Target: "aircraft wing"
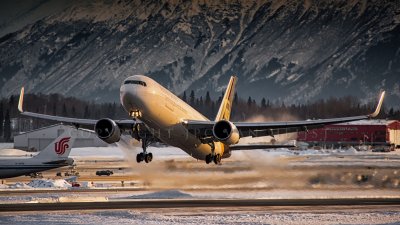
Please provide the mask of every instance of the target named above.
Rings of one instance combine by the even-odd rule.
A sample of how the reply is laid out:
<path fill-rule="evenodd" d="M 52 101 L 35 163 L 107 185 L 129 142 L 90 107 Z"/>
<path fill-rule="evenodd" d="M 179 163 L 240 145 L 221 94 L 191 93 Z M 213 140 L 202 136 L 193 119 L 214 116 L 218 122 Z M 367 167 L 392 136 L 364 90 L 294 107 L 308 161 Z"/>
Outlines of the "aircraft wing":
<path fill-rule="evenodd" d="M 376 109 L 373 113 L 366 115 L 347 117 L 324 119 L 312 120 L 298 121 L 276 122 L 263 122 L 259 123 L 239 122 L 232 122 L 237 128 L 240 134 L 240 137 L 253 136 L 251 137 L 270 136 L 308 130 L 322 127 L 329 124 L 332 124 L 348 122 L 373 118 L 379 114 L 382 104 L 384 97 L 385 92 L 382 92 Z M 188 130 L 192 133 L 205 138 L 212 135 L 212 131 L 214 124 L 218 121 L 203 121 L 187 120 L 182 123 L 188 128 Z"/>
<path fill-rule="evenodd" d="M 20 111 L 22 115 L 36 118 L 48 120 L 60 122 L 75 124 L 84 125 L 96 125 L 94 124 L 98 121 L 97 120 L 89 119 L 82 119 L 66 117 L 49 115 L 30 112 L 28 112 Z"/>
<path fill-rule="evenodd" d="M 22 115 L 31 117 L 41 119 L 59 122 L 72 124 L 75 125 L 83 125 L 85 126 L 92 125 L 94 126 L 98 120 L 94 119 L 84 119 L 67 117 L 50 115 L 43 114 L 24 111 L 23 109 L 24 89 L 23 87 L 21 90 L 18 106 L 18 109 Z M 115 120 L 115 121 L 119 126 L 120 128 L 124 129 L 131 129 L 134 125 L 139 124 L 143 123 L 142 122 L 138 120 L 132 120 L 126 119 L 128 120 Z"/>

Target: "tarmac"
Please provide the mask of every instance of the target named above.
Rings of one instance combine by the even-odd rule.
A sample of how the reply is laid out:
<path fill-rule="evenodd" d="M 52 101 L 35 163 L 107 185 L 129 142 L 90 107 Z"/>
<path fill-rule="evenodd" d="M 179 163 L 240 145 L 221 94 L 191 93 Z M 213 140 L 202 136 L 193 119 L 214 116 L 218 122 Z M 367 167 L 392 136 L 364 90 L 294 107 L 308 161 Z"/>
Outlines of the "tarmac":
<path fill-rule="evenodd" d="M 385 206 L 391 206 L 396 207 L 400 206 L 400 198 L 356 198 L 346 199 L 340 198 L 342 199 L 219 199 L 196 199 L 192 200 L 188 199 L 182 200 L 161 200 L 157 199 L 147 200 L 130 200 L 99 202 L 76 202 L 54 203 L 26 203 L 4 204 L 0 204 L 0 212 L 42 211 L 54 211 L 77 210 L 99 210 L 122 209 L 170 208 L 211 208 L 248 207 L 299 207 L 310 206 L 314 207 L 341 206 L 372 206 L 376 207 Z"/>

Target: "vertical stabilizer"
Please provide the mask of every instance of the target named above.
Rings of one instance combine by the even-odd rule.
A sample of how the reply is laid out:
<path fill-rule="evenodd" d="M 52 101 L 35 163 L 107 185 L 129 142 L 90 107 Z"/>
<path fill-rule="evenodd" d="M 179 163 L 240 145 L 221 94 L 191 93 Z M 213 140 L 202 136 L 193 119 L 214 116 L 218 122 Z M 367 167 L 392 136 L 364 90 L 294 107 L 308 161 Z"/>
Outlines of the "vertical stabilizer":
<path fill-rule="evenodd" d="M 40 151 L 41 152 L 34 157 L 36 158 L 50 160 L 55 160 L 68 158 L 69 155 L 72 147 L 75 141 L 77 134 L 77 130 L 73 129 L 66 129 L 63 133 L 52 142 L 44 149 Z"/>
<path fill-rule="evenodd" d="M 20 93 L 19 101 L 18 106 L 18 110 L 21 112 L 23 112 L 23 107 L 24 91 L 24 87 L 22 87 Z"/>
<path fill-rule="evenodd" d="M 228 121 L 230 119 L 231 109 L 234 97 L 235 92 L 235 88 L 237 80 L 237 77 L 235 76 L 231 76 L 230 80 L 223 98 L 217 115 L 215 119 L 215 121 L 223 120 L 227 120 Z"/>

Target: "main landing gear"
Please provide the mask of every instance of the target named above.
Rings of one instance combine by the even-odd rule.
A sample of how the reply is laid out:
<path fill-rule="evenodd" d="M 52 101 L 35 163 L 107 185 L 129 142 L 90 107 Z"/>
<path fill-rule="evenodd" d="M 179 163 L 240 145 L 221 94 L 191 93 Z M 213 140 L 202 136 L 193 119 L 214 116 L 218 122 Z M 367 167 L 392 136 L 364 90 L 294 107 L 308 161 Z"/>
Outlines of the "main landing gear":
<path fill-rule="evenodd" d="M 211 154 L 207 155 L 205 160 L 208 165 L 209 163 L 213 162 L 218 165 L 219 164 L 221 164 L 221 158 L 222 158 L 220 154 Z"/>
<path fill-rule="evenodd" d="M 147 153 L 146 148 L 150 145 L 151 141 L 147 139 L 142 139 L 142 146 L 143 152 L 139 153 L 136 158 L 137 163 L 144 161 L 147 163 L 151 162 L 153 158 L 153 154 L 151 153 Z"/>
<path fill-rule="evenodd" d="M 212 162 L 213 162 L 218 165 L 219 164 L 221 164 L 221 160 L 222 158 L 220 154 L 215 154 L 215 147 L 214 142 L 210 142 L 209 144 L 211 147 L 211 149 L 212 153 L 206 156 L 206 159 L 205 157 L 206 164 L 208 164 Z"/>
<path fill-rule="evenodd" d="M 137 154 L 136 161 L 137 159 L 137 163 L 139 163 L 143 161 L 145 161 L 147 163 L 151 162 L 153 158 L 153 157 L 152 153 L 149 153 L 144 152 Z"/>

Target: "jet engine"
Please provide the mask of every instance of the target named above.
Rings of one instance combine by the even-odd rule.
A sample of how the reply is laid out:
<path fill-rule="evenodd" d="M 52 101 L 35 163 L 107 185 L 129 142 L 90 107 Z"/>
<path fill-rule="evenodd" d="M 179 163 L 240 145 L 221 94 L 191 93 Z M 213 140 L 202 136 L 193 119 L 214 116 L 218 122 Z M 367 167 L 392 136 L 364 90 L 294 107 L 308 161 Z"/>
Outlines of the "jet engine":
<path fill-rule="evenodd" d="M 109 144 L 110 144 L 120 141 L 121 131 L 117 124 L 113 120 L 106 118 L 97 121 L 95 125 L 94 129 L 98 137 L 105 142 Z"/>
<path fill-rule="evenodd" d="M 216 122 L 213 127 L 213 134 L 216 139 L 221 142 L 225 144 L 230 145 L 235 144 L 239 142 L 240 136 L 237 127 L 232 123 L 228 121 L 224 120 L 219 120 L 221 121 Z"/>

